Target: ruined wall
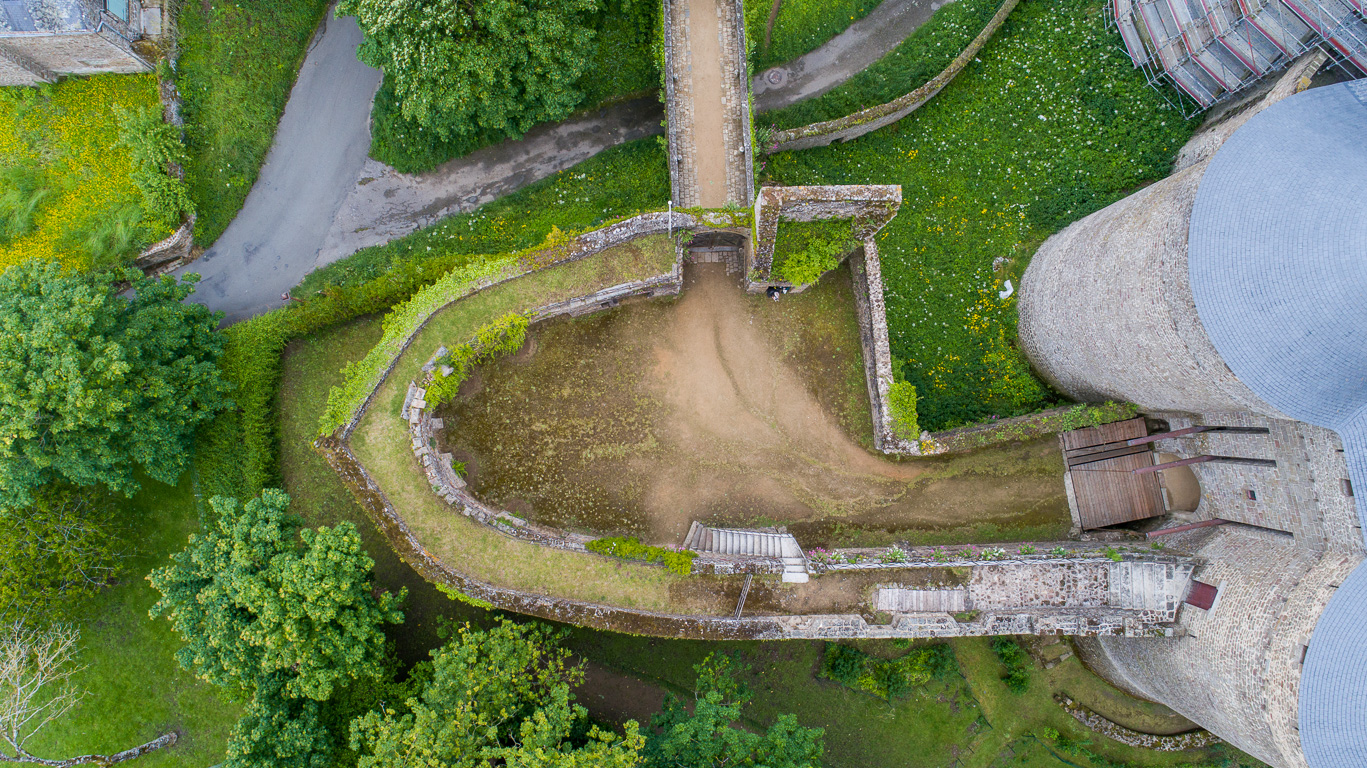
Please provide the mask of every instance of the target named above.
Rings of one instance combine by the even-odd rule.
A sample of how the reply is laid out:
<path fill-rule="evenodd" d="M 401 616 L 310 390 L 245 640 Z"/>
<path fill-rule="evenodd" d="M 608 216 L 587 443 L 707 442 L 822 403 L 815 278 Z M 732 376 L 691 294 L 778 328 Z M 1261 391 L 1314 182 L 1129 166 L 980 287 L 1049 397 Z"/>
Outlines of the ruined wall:
<path fill-rule="evenodd" d="M 0 44 L 13 60 L 28 62 L 43 70 L 62 75 L 127 74 L 151 71 L 151 66 L 134 52 L 130 44 L 109 25 L 99 31 L 54 33 L 38 32 L 25 32 L 11 33 L 0 39 Z"/>
<path fill-rule="evenodd" d="M 901 201 L 901 188 L 897 185 L 832 185 L 826 186 L 763 187 L 754 200 L 754 232 L 750 260 L 747 266 L 746 289 L 755 292 L 773 284 L 771 277 L 773 255 L 780 220 L 809 222 L 818 220 L 848 218 L 855 219 L 855 239 L 868 240 L 895 216 Z"/>
<path fill-rule="evenodd" d="M 1231 525 L 1200 531 L 1197 555 L 1208 563 L 1196 571 L 1195 579 L 1220 587 L 1218 596 L 1210 611 L 1188 605 L 1181 611 L 1174 638 L 1145 641 L 1107 637 L 1079 643 L 1085 661 L 1102 675 L 1136 695 L 1163 703 L 1241 749 L 1278 768 L 1305 767 L 1296 729 L 1300 677 L 1304 650 L 1319 617 L 1338 584 L 1363 559 L 1359 553 L 1330 553 L 1322 556 L 1295 545 L 1289 538 L 1279 540 Z"/>

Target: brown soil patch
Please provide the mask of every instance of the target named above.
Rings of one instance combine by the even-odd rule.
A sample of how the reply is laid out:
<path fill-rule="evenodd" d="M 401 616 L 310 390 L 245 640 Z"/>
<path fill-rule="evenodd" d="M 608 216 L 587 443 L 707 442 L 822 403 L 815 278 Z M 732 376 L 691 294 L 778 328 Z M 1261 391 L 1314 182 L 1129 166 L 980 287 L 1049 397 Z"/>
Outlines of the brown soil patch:
<path fill-rule="evenodd" d="M 814 290 L 776 303 L 743 294 L 718 264 L 689 267 L 682 298 L 629 306 L 573 321 L 553 322 L 534 328 L 535 351 L 484 368 L 479 393 L 458 399 L 443 410 L 448 446 L 473 456 L 469 478 L 474 492 L 497 506 L 519 501 L 519 514 L 560 527 L 633 534 L 655 543 L 679 543 L 693 519 L 729 526 L 789 524 L 809 546 L 834 540 L 854 529 L 890 532 L 954 529 L 987 523 L 1000 529 L 1068 523 L 1057 445 L 1052 439 L 946 460 L 896 462 L 871 453 L 850 432 L 851 422 L 869 420 L 858 340 L 846 270 L 831 276 Z"/>
<path fill-rule="evenodd" d="M 576 700 L 591 711 L 595 719 L 618 726 L 631 719 L 642 725 L 648 724 L 652 715 L 656 714 L 662 709 L 666 691 L 663 687 L 611 669 L 596 662 L 585 660 L 583 682 L 573 690 Z"/>

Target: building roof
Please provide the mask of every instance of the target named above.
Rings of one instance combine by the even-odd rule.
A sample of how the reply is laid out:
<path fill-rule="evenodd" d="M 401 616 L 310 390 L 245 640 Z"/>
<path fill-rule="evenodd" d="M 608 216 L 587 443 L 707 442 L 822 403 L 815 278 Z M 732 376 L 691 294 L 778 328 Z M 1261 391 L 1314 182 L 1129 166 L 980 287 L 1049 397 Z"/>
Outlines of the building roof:
<path fill-rule="evenodd" d="M 1249 120 L 1219 150 L 1203 177 L 1191 215 L 1188 250 L 1191 288 L 1201 323 L 1220 356 L 1240 380 L 1273 407 L 1294 418 L 1337 431 L 1342 441 L 1360 521 L 1367 510 L 1367 79 L 1306 91 L 1273 105 Z M 1367 610 L 1367 566 L 1360 566 L 1340 585 L 1313 633 L 1302 674 L 1299 707 L 1301 744 L 1311 768 L 1367 765 L 1367 645 L 1361 637 Z"/>
<path fill-rule="evenodd" d="M 97 14 L 81 0 L 0 0 L 0 35 L 9 32 L 64 32 L 94 29 L 98 22 Z"/>

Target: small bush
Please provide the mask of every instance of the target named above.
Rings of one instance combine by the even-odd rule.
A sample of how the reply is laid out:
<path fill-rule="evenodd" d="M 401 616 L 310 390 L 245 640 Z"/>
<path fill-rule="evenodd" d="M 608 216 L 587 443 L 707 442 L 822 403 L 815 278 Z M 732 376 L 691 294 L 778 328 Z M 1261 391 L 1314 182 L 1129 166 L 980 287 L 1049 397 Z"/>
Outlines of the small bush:
<path fill-rule="evenodd" d="M 113 108 L 119 128 L 119 144 L 129 149 L 133 166 L 132 179 L 142 194 L 144 218 L 166 229 L 173 229 L 178 225 L 182 215 L 192 213 L 194 209 L 185 182 L 170 175 L 171 164 L 183 165 L 188 158 L 178 127 L 163 122 L 160 112 L 149 107 L 136 107 L 127 109 L 115 104 Z"/>
<path fill-rule="evenodd" d="M 905 381 L 896 381 L 889 387 L 888 406 L 894 434 L 905 440 L 914 441 L 919 439 L 921 431 L 919 426 L 917 412 L 917 394 L 915 386 Z"/>
<path fill-rule="evenodd" d="M 1011 693 L 1020 694 L 1028 690 L 1030 682 L 1030 662 L 1027 654 L 1015 640 L 1007 637 L 997 637 L 992 642 L 991 647 L 1006 669 L 1001 678 Z"/>
<path fill-rule="evenodd" d="M 697 557 L 697 553 L 690 550 L 675 550 L 642 544 L 636 537 L 606 537 L 591 541 L 585 545 L 588 551 L 617 558 L 661 563 L 670 570 L 681 575 L 691 574 L 693 559 Z"/>
<path fill-rule="evenodd" d="M 945 643 L 914 649 L 896 659 L 886 660 L 874 657 L 854 647 L 827 642 L 819 676 L 874 695 L 885 700 L 900 698 L 929 682 L 957 671 L 957 665 L 951 648 Z"/>
<path fill-rule="evenodd" d="M 462 384 L 476 365 L 493 361 L 499 357 L 517 351 L 524 343 L 529 322 L 526 317 L 515 313 L 509 313 L 481 327 L 472 341 L 459 345 L 437 361 L 438 369 L 432 383 L 427 390 L 427 401 L 431 407 L 448 401 L 454 397 Z M 453 369 L 449 375 L 441 372 L 442 365 Z"/>
<path fill-rule="evenodd" d="M 845 218 L 812 222 L 783 221 L 778 228 L 774 252 L 772 272 L 775 279 L 798 285 L 813 284 L 825 273 L 838 267 L 841 257 L 859 245 L 853 234 L 853 222 Z"/>
<path fill-rule="evenodd" d="M 27 165 L 12 164 L 0 166 L 0 244 L 6 244 L 31 232 L 35 228 L 34 215 L 39 205 L 50 192 L 40 168 Z"/>

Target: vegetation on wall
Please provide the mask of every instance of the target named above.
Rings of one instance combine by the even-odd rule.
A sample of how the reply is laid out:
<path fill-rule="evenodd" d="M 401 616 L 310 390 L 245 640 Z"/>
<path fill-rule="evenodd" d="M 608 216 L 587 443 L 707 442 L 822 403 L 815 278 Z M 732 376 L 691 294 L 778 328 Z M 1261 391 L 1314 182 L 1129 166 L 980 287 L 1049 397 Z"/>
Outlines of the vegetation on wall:
<path fill-rule="evenodd" d="M 953 60 L 984 28 L 1001 5 L 1001 0 L 960 0 L 946 4 L 895 48 L 878 61 L 822 95 L 756 116 L 756 124 L 786 129 L 842 117 L 870 107 L 889 102 L 918 88 L 945 69 Z"/>
<path fill-rule="evenodd" d="M 794 59 L 816 49 L 876 8 L 881 0 L 744 0 L 745 33 L 752 52 L 751 56 L 753 69 L 757 72 Z M 769 20 L 774 9 L 772 33 L 768 33 Z"/>
<path fill-rule="evenodd" d="M 638 560 L 648 562 L 659 562 L 672 571 L 681 575 L 688 575 L 692 569 L 692 561 L 697 557 L 697 553 L 691 550 L 681 550 L 645 545 L 635 537 L 605 537 L 592 540 L 584 546 L 588 551 L 608 556 L 631 560 Z"/>
<path fill-rule="evenodd" d="M 178 127 L 162 121 L 161 110 L 146 107 L 127 109 L 115 104 L 114 109 L 119 129 L 119 144 L 129 150 L 133 166 L 132 180 L 142 194 L 143 204 L 143 215 L 149 225 L 162 229 L 174 229 L 179 225 L 182 215 L 193 214 L 194 208 L 184 181 L 169 174 L 173 165 L 182 167 L 188 158 Z"/>
<path fill-rule="evenodd" d="M 853 234 L 853 221 L 848 219 L 830 219 L 813 222 L 785 221 L 779 223 L 775 242 L 771 275 L 776 279 L 798 285 L 813 284 L 825 273 L 837 267 L 842 257 L 860 244 Z"/>
<path fill-rule="evenodd" d="M 976 61 L 930 103 L 898 123 L 851 142 L 773 156 L 769 168 L 774 179 L 791 184 L 900 183 L 904 199 L 897 216 L 878 234 L 892 353 L 904 379 L 917 388 L 920 426 L 933 432 L 986 419 L 1029 413 L 1056 400 L 1032 372 L 1016 344 L 1016 294 L 1001 297 L 1007 278 L 1017 287 L 1033 247 L 1052 231 L 1028 215 L 1037 201 L 1088 189 L 1086 206 L 1069 208 L 1071 217 L 1080 216 L 1142 183 L 1168 173 L 1174 154 L 1193 129 L 1135 70 L 1092 0 L 1023 0 Z"/>
<path fill-rule="evenodd" d="M 168 277 L 153 281 L 130 269 L 121 277 L 132 285 L 132 297 L 126 297 L 113 275 L 89 276 L 65 271 L 58 264 L 29 261 L 0 273 L 0 391 L 5 392 L 0 413 L 0 510 L 32 505 L 36 488 L 60 480 L 82 486 L 101 484 L 129 496 L 139 488 L 134 469 L 171 484 L 189 464 L 187 451 L 196 427 L 228 407 L 228 387 L 215 364 L 224 344 L 216 328 L 218 318 L 202 305 L 182 301 L 193 292 L 192 283 L 180 283 Z"/>
<path fill-rule="evenodd" d="M 188 158 L 185 168 L 189 194 L 199 215 L 195 230 L 195 241 L 206 247 L 213 244 L 239 211 L 257 177 L 270 146 L 310 40 L 328 6 L 328 0 L 272 0 L 268 2 L 181 2 L 177 21 L 179 55 L 174 79 L 182 98 Z"/>
<path fill-rule="evenodd" d="M 919 439 L 921 432 L 918 419 L 917 404 L 917 394 L 915 386 L 905 381 L 896 381 L 890 386 L 887 404 L 892 423 L 892 429 L 895 435 L 905 440 L 914 441 Z"/>
<path fill-rule="evenodd" d="M 943 643 L 913 649 L 895 658 L 885 659 L 873 656 L 855 647 L 836 643 L 826 643 L 820 670 L 820 676 L 889 701 L 903 697 L 932 680 L 958 671 L 953 651 L 949 645 Z"/>
<path fill-rule="evenodd" d="M 145 197 L 140 185 L 151 183 L 152 169 L 135 162 L 135 152 L 121 141 L 121 122 L 115 108 L 160 115 L 160 99 L 155 76 L 149 75 L 105 75 L 88 78 L 68 78 L 56 84 L 33 88 L 0 88 L 0 269 L 26 260 L 57 261 L 70 269 L 89 270 L 121 265 L 140 248 L 167 236 L 179 222 L 177 215 L 163 216 L 164 210 Z M 158 186 L 170 190 L 179 186 L 161 170 Z"/>
<path fill-rule="evenodd" d="M 476 365 L 489 362 L 502 356 L 517 351 L 524 344 L 529 321 L 526 316 L 510 312 L 482 326 L 471 341 L 460 344 L 436 360 L 437 369 L 432 382 L 428 388 L 425 398 L 430 408 L 448 401 L 457 394 L 460 386 L 468 377 Z M 450 373 L 446 373 L 442 368 L 451 368 Z"/>

